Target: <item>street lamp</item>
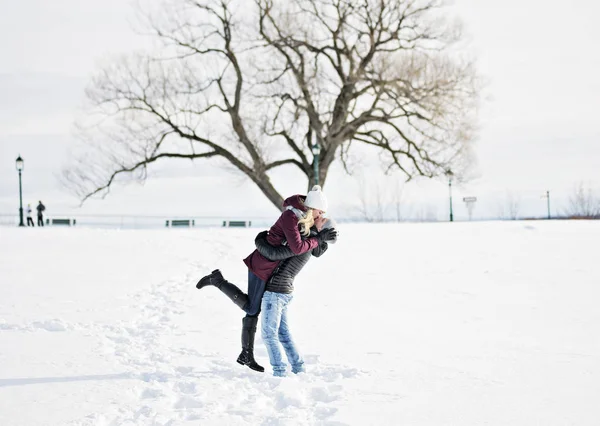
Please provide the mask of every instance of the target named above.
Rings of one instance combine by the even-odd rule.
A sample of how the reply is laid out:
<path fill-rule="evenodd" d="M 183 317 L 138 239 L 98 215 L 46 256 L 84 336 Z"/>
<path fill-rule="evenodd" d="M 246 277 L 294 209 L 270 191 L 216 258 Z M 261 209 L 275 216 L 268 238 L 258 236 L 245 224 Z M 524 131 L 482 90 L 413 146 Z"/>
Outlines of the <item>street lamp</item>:
<path fill-rule="evenodd" d="M 449 180 L 449 205 L 450 209 L 449 218 L 450 222 L 453 222 L 453 218 L 452 197 L 452 179 L 454 175 L 450 168 L 445 173 Z"/>
<path fill-rule="evenodd" d="M 313 164 L 314 166 L 315 186 L 319 184 L 319 158 L 321 150 L 321 148 L 317 140 L 312 147 L 312 152 L 314 156 L 314 160 Z"/>
<path fill-rule="evenodd" d="M 549 190 L 547 190 L 545 196 L 542 196 L 542 198 L 547 198 L 547 219 L 551 219 L 550 200 L 550 194 Z"/>
<path fill-rule="evenodd" d="M 17 159 L 16 160 L 16 169 L 18 170 L 19 176 L 19 188 L 20 204 L 19 213 L 20 217 L 20 221 L 19 225 L 20 227 L 25 226 L 23 220 L 22 194 L 21 174 L 24 167 L 24 163 L 23 159 L 19 155 Z"/>

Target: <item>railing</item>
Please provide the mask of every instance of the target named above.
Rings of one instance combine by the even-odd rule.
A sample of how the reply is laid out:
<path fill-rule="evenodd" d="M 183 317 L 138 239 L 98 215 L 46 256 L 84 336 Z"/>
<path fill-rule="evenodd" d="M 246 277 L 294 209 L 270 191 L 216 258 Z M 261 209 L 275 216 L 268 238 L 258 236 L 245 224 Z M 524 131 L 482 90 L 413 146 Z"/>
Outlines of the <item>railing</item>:
<path fill-rule="evenodd" d="M 269 228 L 277 218 L 276 214 L 272 217 L 259 217 L 237 216 L 233 217 L 221 216 L 198 216 L 180 215 L 182 216 L 170 215 L 150 216 L 109 214 L 103 215 L 80 214 L 66 213 L 68 214 L 59 213 L 51 215 L 44 215 L 44 224 L 48 219 L 51 224 L 53 219 L 66 218 L 73 218 L 76 222 L 76 227 L 79 228 L 83 227 L 125 229 L 140 229 L 165 228 L 166 222 L 170 228 L 172 224 L 181 225 L 185 223 L 185 227 L 196 228 L 200 227 L 204 228 L 209 227 L 223 227 L 223 223 L 242 222 L 247 226 Z M 18 214 L 0 214 L 0 226 L 18 226 L 19 222 L 19 218 Z M 37 218 L 34 218 L 34 222 L 37 227 Z M 174 226 L 177 228 L 182 228 L 182 226 Z"/>

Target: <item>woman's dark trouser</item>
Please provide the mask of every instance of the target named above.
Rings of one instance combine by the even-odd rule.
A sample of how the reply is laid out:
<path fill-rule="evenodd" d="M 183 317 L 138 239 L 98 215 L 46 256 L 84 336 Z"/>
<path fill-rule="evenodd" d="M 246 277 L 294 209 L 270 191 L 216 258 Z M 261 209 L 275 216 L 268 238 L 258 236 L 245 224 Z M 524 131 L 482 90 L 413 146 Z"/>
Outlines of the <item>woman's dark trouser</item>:
<path fill-rule="evenodd" d="M 257 277 L 252 271 L 248 270 L 248 301 L 243 310 L 247 313 L 247 317 L 256 317 L 260 312 L 263 294 L 265 293 L 266 282 Z"/>

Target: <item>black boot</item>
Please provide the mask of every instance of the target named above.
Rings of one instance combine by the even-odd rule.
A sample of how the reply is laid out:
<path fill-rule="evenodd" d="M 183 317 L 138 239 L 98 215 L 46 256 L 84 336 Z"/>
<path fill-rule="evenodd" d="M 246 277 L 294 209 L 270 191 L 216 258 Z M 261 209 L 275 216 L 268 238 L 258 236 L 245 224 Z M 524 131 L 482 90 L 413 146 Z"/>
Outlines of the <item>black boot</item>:
<path fill-rule="evenodd" d="M 216 270 L 212 271 L 212 273 L 200 279 L 200 280 L 196 285 L 196 289 L 200 289 L 208 285 L 213 285 L 218 287 L 218 286 L 224 279 L 219 269 Z"/>
<path fill-rule="evenodd" d="M 247 316 L 243 318 L 242 339 L 242 351 L 237 360 L 238 363 L 242 365 L 246 365 L 251 369 L 260 372 L 264 372 L 264 368 L 257 363 L 254 358 L 253 352 L 256 328 L 258 317 L 253 317 Z"/>
<path fill-rule="evenodd" d="M 216 287 L 232 300 L 242 310 L 248 301 L 248 296 L 239 289 L 238 287 L 224 279 L 220 271 L 217 269 L 210 274 L 202 278 L 195 286 L 200 289 L 208 285 L 212 285 Z"/>

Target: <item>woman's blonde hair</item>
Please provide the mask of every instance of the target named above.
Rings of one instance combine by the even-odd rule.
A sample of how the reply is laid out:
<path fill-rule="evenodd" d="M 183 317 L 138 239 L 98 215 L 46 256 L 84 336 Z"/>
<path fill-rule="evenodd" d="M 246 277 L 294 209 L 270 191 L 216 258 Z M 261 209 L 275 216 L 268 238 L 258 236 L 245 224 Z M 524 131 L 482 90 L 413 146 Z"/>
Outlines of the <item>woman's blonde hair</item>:
<path fill-rule="evenodd" d="M 304 217 L 298 221 L 298 224 L 301 225 L 300 232 L 302 235 L 306 237 L 310 235 L 310 230 L 311 228 L 314 224 L 313 209 L 308 209 Z"/>

